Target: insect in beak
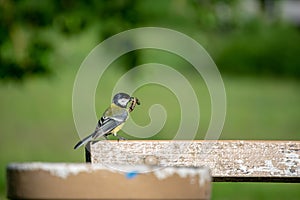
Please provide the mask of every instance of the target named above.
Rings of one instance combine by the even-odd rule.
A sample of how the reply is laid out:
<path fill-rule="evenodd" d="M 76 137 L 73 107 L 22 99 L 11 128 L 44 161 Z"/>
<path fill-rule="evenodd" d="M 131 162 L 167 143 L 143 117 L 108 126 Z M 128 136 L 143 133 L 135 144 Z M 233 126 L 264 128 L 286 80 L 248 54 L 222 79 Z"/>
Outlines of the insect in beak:
<path fill-rule="evenodd" d="M 137 105 L 140 105 L 140 101 L 135 97 L 131 97 L 130 100 L 131 100 L 131 104 L 129 108 L 129 112 L 132 112 L 134 109 L 137 103 Z"/>

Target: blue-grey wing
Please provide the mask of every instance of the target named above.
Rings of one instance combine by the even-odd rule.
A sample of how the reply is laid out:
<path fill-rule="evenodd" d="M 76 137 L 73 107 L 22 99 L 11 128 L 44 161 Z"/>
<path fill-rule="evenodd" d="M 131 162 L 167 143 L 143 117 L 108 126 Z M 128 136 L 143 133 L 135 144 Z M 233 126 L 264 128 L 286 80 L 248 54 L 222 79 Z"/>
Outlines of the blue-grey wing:
<path fill-rule="evenodd" d="M 106 120 L 103 116 L 98 122 L 97 126 L 95 130 L 94 139 L 102 136 L 109 133 L 110 132 L 115 128 L 121 124 L 122 123 L 110 118 L 106 118 Z"/>
<path fill-rule="evenodd" d="M 94 139 L 98 137 L 100 137 L 110 132 L 117 127 L 126 121 L 128 117 L 128 113 L 126 109 L 121 109 L 113 107 L 112 107 L 108 109 L 107 109 L 103 115 L 99 120 L 96 128 L 94 134 Z"/>

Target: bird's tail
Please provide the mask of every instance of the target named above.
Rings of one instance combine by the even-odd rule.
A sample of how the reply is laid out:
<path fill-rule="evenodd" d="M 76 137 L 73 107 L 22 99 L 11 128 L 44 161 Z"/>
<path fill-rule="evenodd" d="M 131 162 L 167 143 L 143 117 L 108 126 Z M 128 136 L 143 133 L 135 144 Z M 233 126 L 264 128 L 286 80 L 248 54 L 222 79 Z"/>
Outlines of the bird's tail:
<path fill-rule="evenodd" d="M 77 143 L 74 147 L 74 149 L 76 149 L 87 143 L 93 139 L 95 135 L 95 133 L 93 133 L 91 134 Z"/>

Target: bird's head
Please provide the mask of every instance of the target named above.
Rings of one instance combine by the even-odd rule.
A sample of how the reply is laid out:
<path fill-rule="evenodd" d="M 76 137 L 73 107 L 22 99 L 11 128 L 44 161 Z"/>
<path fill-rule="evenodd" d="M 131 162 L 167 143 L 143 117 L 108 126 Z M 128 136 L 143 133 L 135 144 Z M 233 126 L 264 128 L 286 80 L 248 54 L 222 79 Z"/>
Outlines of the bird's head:
<path fill-rule="evenodd" d="M 119 93 L 117 94 L 113 97 L 113 98 L 112 102 L 118 106 L 123 107 L 121 108 L 126 108 L 128 103 L 132 100 L 132 97 L 129 97 L 131 96 L 125 93 Z"/>

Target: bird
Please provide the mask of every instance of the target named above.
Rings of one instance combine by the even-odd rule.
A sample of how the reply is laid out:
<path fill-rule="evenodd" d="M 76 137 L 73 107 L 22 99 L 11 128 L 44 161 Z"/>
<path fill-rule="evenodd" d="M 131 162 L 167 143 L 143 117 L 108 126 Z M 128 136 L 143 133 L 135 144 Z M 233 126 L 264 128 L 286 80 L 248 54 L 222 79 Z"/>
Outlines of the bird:
<path fill-rule="evenodd" d="M 99 119 L 96 127 L 94 132 L 83 139 L 77 143 L 74 147 L 74 149 L 77 149 L 90 141 L 95 140 L 95 139 L 103 136 L 106 140 L 108 135 L 112 134 L 120 139 L 122 140 L 126 139 L 116 134 L 121 129 L 128 118 L 129 116 L 129 112 L 131 112 L 135 106 L 136 104 L 140 104 L 139 100 L 135 97 L 131 97 L 130 95 L 120 92 L 122 93 L 117 93 L 113 98 L 110 107 L 107 108 L 103 114 L 103 116 Z M 129 109 L 127 107 L 130 101 L 132 103 Z"/>

